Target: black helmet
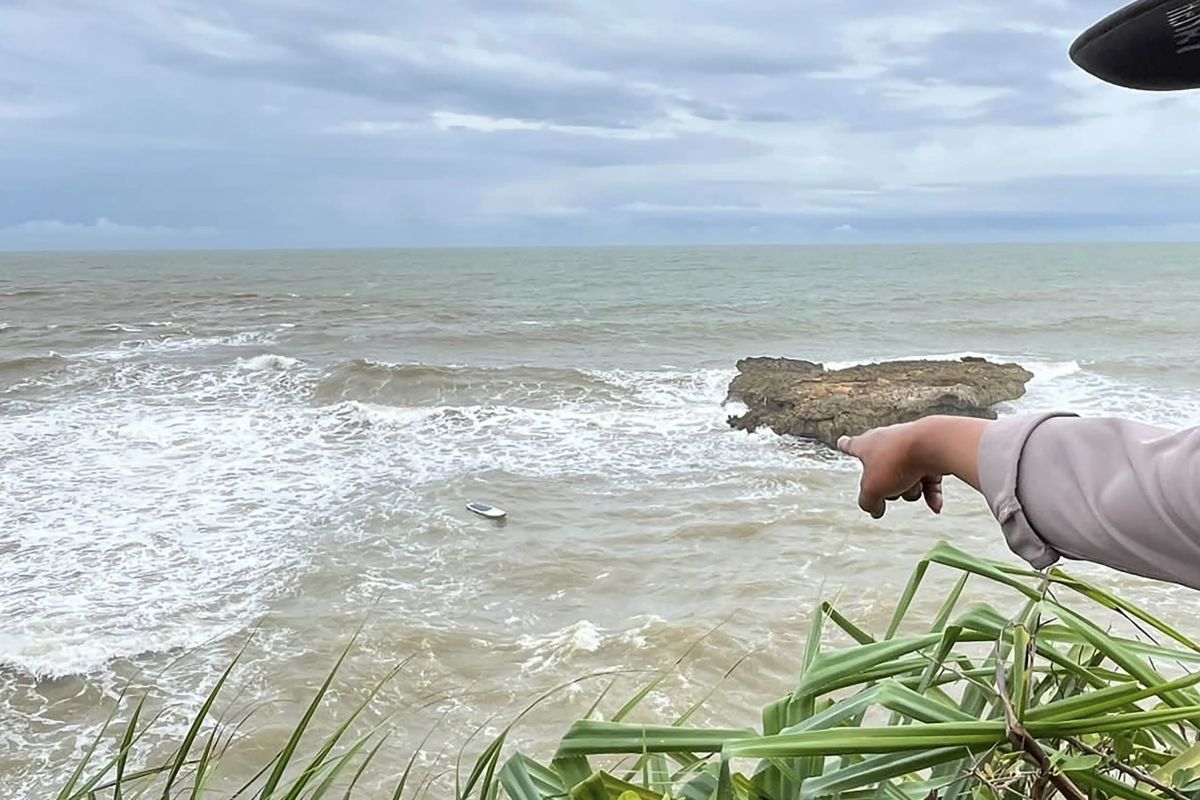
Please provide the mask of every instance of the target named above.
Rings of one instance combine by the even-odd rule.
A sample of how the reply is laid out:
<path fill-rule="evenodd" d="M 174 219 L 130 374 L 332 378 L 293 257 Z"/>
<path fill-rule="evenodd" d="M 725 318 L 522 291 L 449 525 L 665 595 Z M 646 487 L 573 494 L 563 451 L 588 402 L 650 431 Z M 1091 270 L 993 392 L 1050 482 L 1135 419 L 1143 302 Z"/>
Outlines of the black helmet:
<path fill-rule="evenodd" d="M 1104 81 L 1127 88 L 1154 91 L 1172 91 L 1200 88 L 1200 0 L 1137 0 L 1087 29 L 1072 45 L 1069 56 L 1081 68 Z"/>

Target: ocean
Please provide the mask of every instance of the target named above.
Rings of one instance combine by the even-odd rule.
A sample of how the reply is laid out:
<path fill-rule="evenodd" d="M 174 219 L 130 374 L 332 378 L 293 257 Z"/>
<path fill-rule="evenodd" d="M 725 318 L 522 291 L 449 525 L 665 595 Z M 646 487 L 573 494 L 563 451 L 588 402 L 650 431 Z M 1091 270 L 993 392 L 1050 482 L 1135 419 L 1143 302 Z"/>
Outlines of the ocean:
<path fill-rule="evenodd" d="M 904 507 L 875 523 L 856 510 L 857 465 L 806 442 L 729 430 L 723 399 L 739 357 L 776 354 L 840 365 L 885 359 L 977 355 L 1022 363 L 1035 374 L 1027 396 L 1000 413 L 1055 409 L 1122 416 L 1174 427 L 1200 424 L 1200 245 L 1014 246 L 959 247 L 720 248 L 0 254 L 0 798 L 52 798 L 128 683 L 165 714 L 146 744 L 166 748 L 233 657 L 243 650 L 227 712 L 256 707 L 255 723 L 224 764 L 232 779 L 266 762 L 359 625 L 362 633 L 335 685 L 330 712 L 346 711 L 390 667 L 409 658 L 398 680 L 381 692 L 372 720 L 401 709 L 390 745 L 403 758 L 442 720 L 417 767 L 436 772 L 478 725 L 493 732 L 545 689 L 603 670 L 630 670 L 633 687 L 695 646 L 676 675 L 650 696 L 647 711 L 667 719 L 718 686 L 700 721 L 754 725 L 759 708 L 793 687 L 813 606 L 829 597 L 864 626 L 880 626 L 920 556 L 941 538 L 981 555 L 1012 560 L 980 498 L 952 484 L 942 518 Z M 557 694 L 513 736 L 542 755 L 604 687 L 594 680 Z M 1187 625 L 1200 608 L 1196 594 L 1082 565 L 1070 566 Z M 508 509 L 504 527 L 466 512 L 468 499 Z"/>

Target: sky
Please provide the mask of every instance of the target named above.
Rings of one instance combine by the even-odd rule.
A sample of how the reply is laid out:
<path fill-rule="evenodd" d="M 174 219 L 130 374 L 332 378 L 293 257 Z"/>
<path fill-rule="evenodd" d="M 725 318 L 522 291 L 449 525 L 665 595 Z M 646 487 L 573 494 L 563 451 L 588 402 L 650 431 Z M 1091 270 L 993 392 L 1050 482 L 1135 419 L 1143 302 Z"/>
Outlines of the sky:
<path fill-rule="evenodd" d="M 1122 0 L 742 0 L 425 0 L 208 0 L 204 2 L 0 0 L 0 249 L 323 247 L 1200 239 L 1200 95 L 1138 93 L 1103 84 L 1078 70 L 1066 56 L 1072 40 Z"/>

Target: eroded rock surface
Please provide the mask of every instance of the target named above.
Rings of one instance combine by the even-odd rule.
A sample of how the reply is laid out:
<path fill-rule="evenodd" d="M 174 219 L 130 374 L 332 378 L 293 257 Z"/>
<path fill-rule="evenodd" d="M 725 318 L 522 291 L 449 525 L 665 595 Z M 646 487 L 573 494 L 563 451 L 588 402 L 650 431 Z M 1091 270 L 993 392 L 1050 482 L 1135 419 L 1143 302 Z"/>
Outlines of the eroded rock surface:
<path fill-rule="evenodd" d="M 819 441 L 833 447 L 842 435 L 857 435 L 878 427 L 907 422 L 933 415 L 950 415 L 996 419 L 995 405 L 1021 398 L 1033 374 L 1017 364 L 999 364 L 971 357 L 956 361 L 906 361 L 877 363 L 832 371 L 817 363 L 783 358 L 748 358 L 738 363 L 739 374 L 731 383 L 728 400 L 742 403 L 749 409 L 746 414 L 728 419 L 732 427 L 752 432 L 765 426 L 778 433 Z"/>

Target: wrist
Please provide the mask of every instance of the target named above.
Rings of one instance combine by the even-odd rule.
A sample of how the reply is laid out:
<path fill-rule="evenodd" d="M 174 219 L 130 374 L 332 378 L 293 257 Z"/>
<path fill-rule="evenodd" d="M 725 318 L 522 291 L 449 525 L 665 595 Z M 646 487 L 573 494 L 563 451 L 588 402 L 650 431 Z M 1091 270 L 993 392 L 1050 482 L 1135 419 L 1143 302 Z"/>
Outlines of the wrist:
<path fill-rule="evenodd" d="M 982 438 L 992 421 L 974 418 L 950 416 L 932 416 L 913 422 L 913 435 L 910 441 L 910 457 L 922 472 L 929 475 L 953 475 L 975 488 L 979 489 L 978 458 Z"/>

